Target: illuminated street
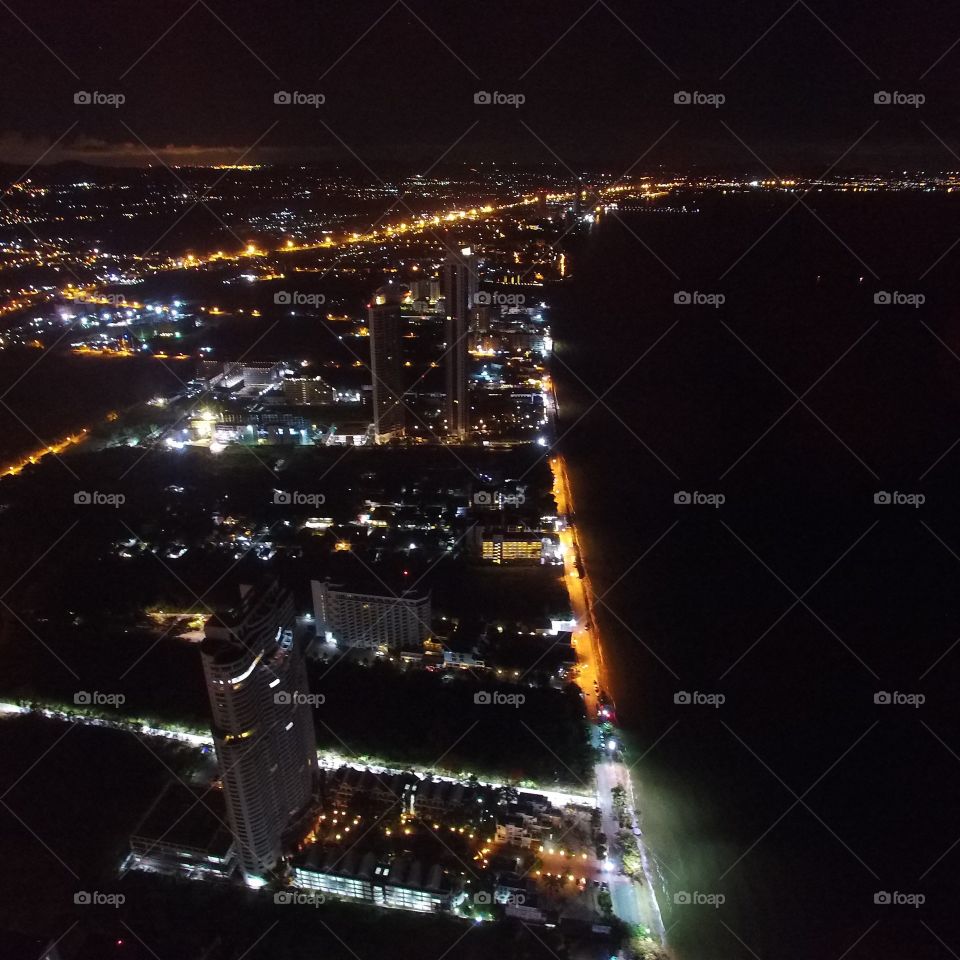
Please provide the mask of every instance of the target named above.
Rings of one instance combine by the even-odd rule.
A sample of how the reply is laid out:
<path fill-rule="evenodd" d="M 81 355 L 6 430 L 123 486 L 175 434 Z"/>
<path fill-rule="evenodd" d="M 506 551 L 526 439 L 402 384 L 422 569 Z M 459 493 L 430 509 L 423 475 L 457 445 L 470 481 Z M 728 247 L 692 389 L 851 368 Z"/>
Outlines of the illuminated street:
<path fill-rule="evenodd" d="M 599 707 L 596 689 L 603 689 L 604 666 L 592 610 L 592 591 L 583 560 L 576 527 L 567 521 L 560 533 L 564 564 L 564 580 L 570 599 L 572 613 L 578 625 L 572 638 L 577 650 L 578 662 L 576 680 L 583 694 L 588 716 L 591 721 L 596 721 Z M 560 454 L 555 454 L 550 461 L 554 476 L 554 495 L 559 516 L 568 518 L 574 515 L 572 494 L 565 462 Z"/>
<path fill-rule="evenodd" d="M 602 829 L 608 840 L 608 858 L 613 868 L 599 873 L 609 884 L 614 913 L 627 923 L 642 924 L 665 941 L 665 931 L 652 880 L 654 875 L 637 820 L 629 771 L 624 763 L 602 760 L 596 764 L 597 799 L 602 815 Z M 593 592 L 575 524 L 567 524 L 561 533 L 564 561 L 564 576 L 577 626 L 574 637 L 578 658 L 577 678 L 591 724 L 591 737 L 594 745 L 601 749 L 599 730 L 600 713 L 599 692 L 606 689 L 606 666 L 603 660 L 594 611 Z M 613 841 L 620 829 L 613 810 L 612 789 L 618 786 L 626 791 L 628 813 L 633 821 L 633 831 L 639 843 L 646 881 L 642 886 L 619 871 L 621 864 L 614 849 Z M 554 476 L 554 493 L 560 517 L 575 517 L 574 502 L 566 463 L 561 455 L 553 455 L 550 461 Z"/>

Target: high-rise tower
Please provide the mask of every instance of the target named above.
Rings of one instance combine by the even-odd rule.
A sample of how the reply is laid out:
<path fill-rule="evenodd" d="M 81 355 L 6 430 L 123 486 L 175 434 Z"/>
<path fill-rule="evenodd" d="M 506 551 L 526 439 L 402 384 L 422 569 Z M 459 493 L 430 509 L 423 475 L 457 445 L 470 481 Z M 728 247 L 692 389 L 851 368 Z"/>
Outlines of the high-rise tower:
<path fill-rule="evenodd" d="M 401 290 L 393 285 L 386 285 L 377 291 L 368 311 L 368 323 L 371 345 L 371 366 L 373 381 L 373 409 L 374 431 L 377 444 L 403 433 L 405 420 L 403 369 L 401 350 Z"/>
<path fill-rule="evenodd" d="M 446 381 L 445 413 L 446 431 L 449 436 L 462 440 L 467 438 L 470 427 L 470 417 L 468 387 L 468 339 L 470 331 L 470 320 L 475 304 L 477 288 L 476 259 L 470 247 L 461 250 L 459 255 L 450 255 L 442 269 L 442 289 L 445 302 L 446 322 L 446 350 L 445 359 Z"/>
<path fill-rule="evenodd" d="M 208 620 L 201 652 L 212 716 L 212 729 L 231 829 L 236 840 L 238 860 L 249 885 L 262 885 L 282 854 L 285 834 L 311 807 L 316 784 L 317 759 L 313 716 L 308 696 L 303 637 L 298 635 L 292 594 L 273 583 L 264 589 L 241 588 L 242 600 L 237 610 Z"/>

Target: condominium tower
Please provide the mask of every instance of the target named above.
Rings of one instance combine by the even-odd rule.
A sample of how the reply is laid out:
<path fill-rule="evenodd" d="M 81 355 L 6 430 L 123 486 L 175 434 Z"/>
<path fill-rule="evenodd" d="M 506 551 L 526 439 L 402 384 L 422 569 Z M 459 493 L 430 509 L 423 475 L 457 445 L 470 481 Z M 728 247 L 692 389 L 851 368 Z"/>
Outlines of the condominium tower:
<path fill-rule="evenodd" d="M 260 590 L 242 586 L 240 606 L 227 614 L 209 619 L 201 649 L 206 684 L 212 712 L 212 730 L 230 825 L 236 842 L 238 861 L 248 885 L 261 886 L 283 853 L 286 834 L 311 808 L 316 784 L 317 758 L 312 711 L 308 700 L 303 637 L 297 634 L 293 597 L 275 582 Z"/>

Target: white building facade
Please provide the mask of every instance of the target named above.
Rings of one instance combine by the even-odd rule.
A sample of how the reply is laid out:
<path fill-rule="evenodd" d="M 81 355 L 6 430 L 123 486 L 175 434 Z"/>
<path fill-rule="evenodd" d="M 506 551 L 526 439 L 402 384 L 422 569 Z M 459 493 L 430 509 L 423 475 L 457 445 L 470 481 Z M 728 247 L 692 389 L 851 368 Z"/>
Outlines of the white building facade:
<path fill-rule="evenodd" d="M 431 633 L 431 605 L 429 595 L 414 596 L 409 591 L 400 596 L 377 595 L 346 592 L 324 581 L 313 581 L 311 585 L 317 636 L 322 640 L 347 648 L 396 651 L 419 648 Z"/>

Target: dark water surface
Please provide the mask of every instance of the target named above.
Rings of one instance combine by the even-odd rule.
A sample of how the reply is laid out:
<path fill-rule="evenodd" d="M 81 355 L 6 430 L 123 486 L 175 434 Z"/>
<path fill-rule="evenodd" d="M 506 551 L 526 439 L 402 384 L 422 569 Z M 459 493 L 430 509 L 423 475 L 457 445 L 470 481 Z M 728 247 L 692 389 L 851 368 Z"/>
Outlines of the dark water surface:
<path fill-rule="evenodd" d="M 786 214 L 792 199 L 740 195 L 687 200 L 693 214 L 624 213 L 604 218 L 573 254 L 574 277 L 554 299 L 558 388 L 581 531 L 595 588 L 606 597 L 600 611 L 613 693 L 632 740 L 646 832 L 663 874 L 662 904 L 672 946 L 686 960 L 729 958 L 949 957 L 960 950 L 956 909 L 960 855 L 960 739 L 957 722 L 960 638 L 960 245 L 926 272 L 960 235 L 960 199 L 952 196 L 815 194 Z M 921 307 L 874 304 L 876 291 L 924 294 Z M 674 304 L 677 290 L 725 295 L 719 307 Z M 678 491 L 724 494 L 723 506 L 675 504 Z M 880 491 L 924 495 L 922 506 L 874 503 Z M 679 691 L 724 695 L 721 706 L 674 703 Z M 875 903 L 877 893 L 924 895 L 923 906 Z M 923 705 L 874 703 L 879 692 L 924 695 Z M 723 895 L 721 906 L 676 903 L 685 894 Z"/>

